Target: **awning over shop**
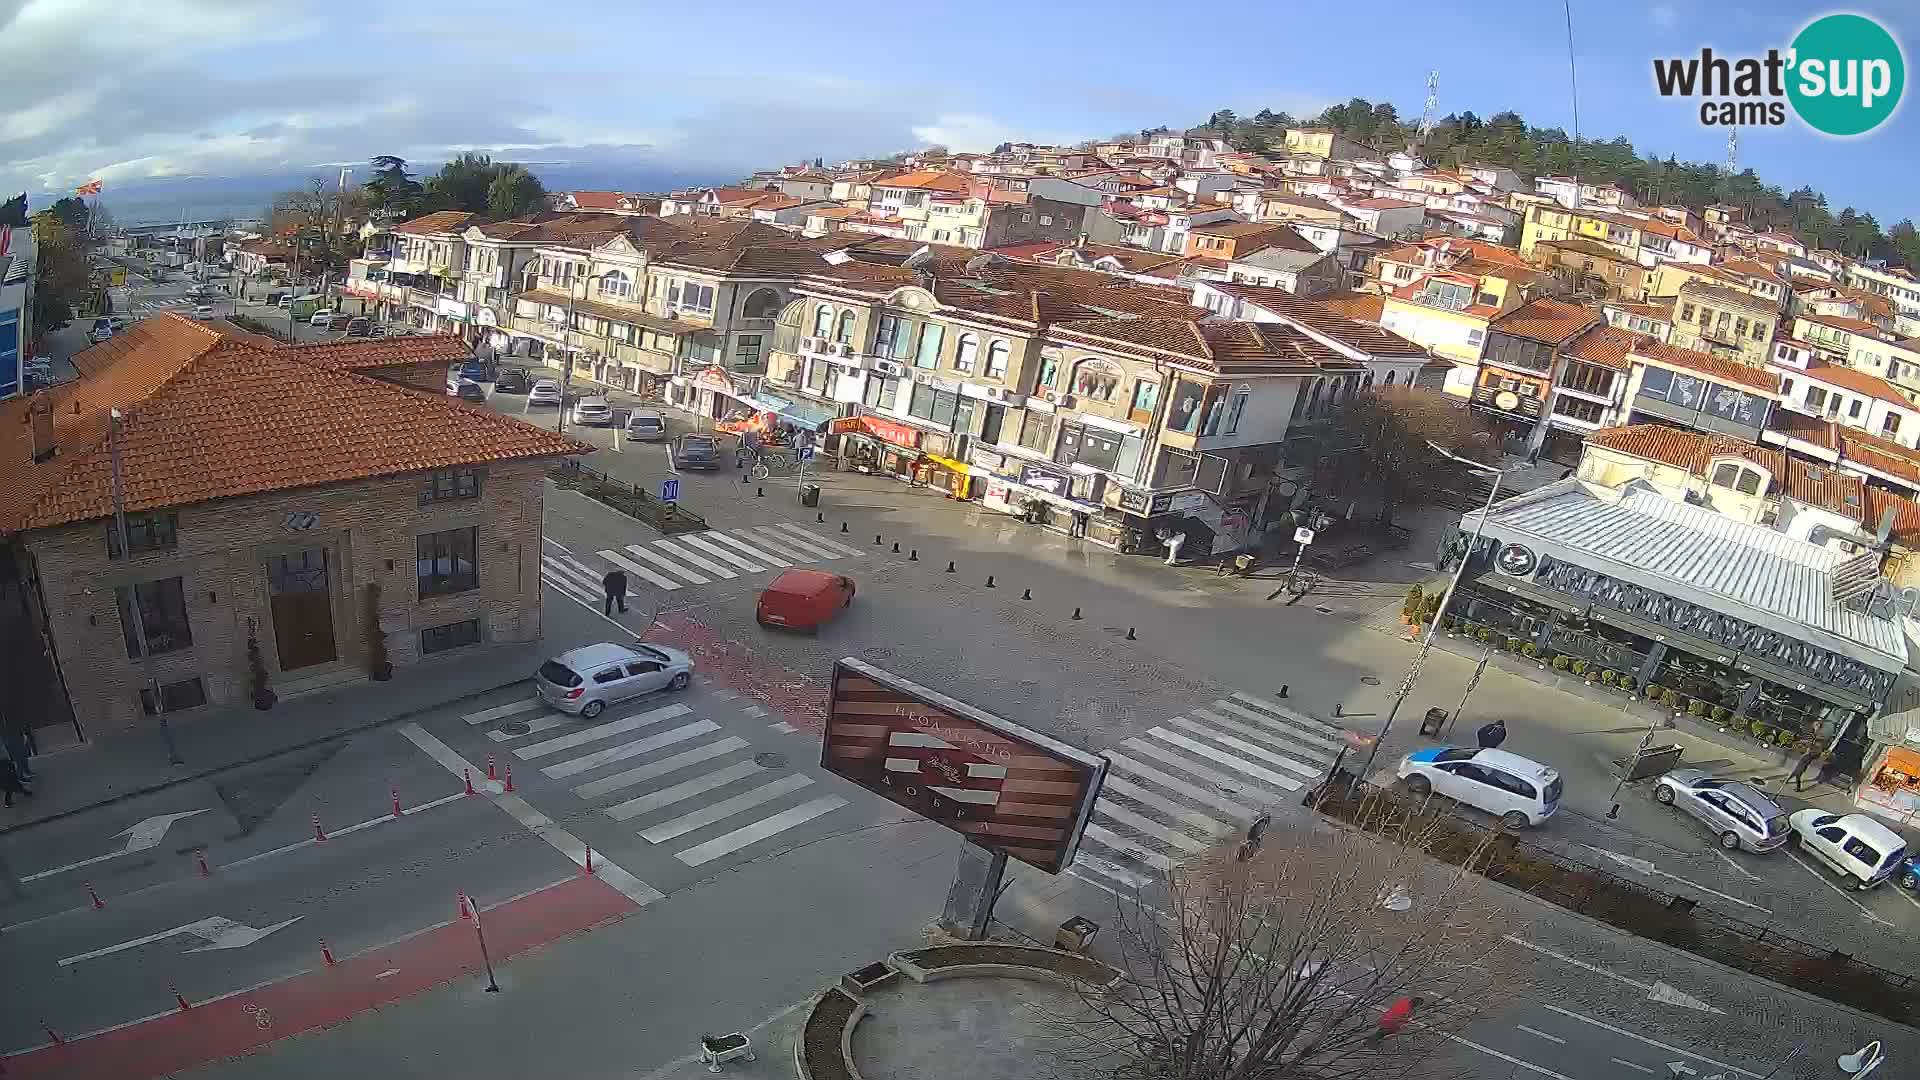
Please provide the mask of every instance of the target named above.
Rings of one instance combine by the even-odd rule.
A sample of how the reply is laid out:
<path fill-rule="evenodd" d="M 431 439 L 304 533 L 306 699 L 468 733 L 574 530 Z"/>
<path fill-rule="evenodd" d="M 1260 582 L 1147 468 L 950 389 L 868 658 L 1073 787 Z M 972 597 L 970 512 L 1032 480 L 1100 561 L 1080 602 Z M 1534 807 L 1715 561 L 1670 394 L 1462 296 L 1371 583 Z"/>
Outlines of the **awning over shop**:
<path fill-rule="evenodd" d="M 807 430 L 816 431 L 838 416 L 837 410 L 830 406 L 788 399 L 763 392 L 755 397 L 754 402 L 764 409 Z"/>
<path fill-rule="evenodd" d="M 928 453 L 924 455 L 926 459 L 931 461 L 960 475 L 968 475 L 970 471 L 966 463 L 942 456 Z"/>

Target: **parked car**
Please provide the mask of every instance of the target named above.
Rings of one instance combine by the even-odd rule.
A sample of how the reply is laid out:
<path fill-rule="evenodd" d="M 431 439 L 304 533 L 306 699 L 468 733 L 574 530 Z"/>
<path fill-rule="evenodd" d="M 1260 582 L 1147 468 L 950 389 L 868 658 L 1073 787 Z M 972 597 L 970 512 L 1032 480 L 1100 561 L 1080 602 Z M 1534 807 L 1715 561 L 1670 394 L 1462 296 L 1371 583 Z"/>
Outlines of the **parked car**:
<path fill-rule="evenodd" d="M 468 379 L 450 378 L 447 381 L 447 393 L 451 396 L 456 396 L 463 400 L 475 402 L 486 402 L 486 389 L 478 383 Z"/>
<path fill-rule="evenodd" d="M 492 381 L 488 365 L 477 359 L 472 359 L 462 364 L 459 373 L 460 377 L 478 382 Z"/>
<path fill-rule="evenodd" d="M 291 292 L 279 294 L 279 299 L 275 302 L 275 306 L 282 308 L 290 308 L 293 297 Z"/>
<path fill-rule="evenodd" d="M 1789 821 L 1795 843 L 1852 884 L 1856 890 L 1867 890 L 1890 878 L 1904 866 L 1908 850 L 1900 836 L 1874 819 L 1862 814 L 1835 815 L 1817 808 L 1807 808 L 1792 814 Z"/>
<path fill-rule="evenodd" d="M 1414 794 L 1438 793 L 1497 816 L 1509 827 L 1516 829 L 1541 824 L 1557 810 L 1564 784 L 1555 769 L 1513 753 L 1493 749 L 1433 747 L 1405 755 L 1396 774 Z"/>
<path fill-rule="evenodd" d="M 613 418 L 612 408 L 604 396 L 590 396 L 577 399 L 572 406 L 572 420 L 576 425 L 597 426 L 610 426 Z"/>
<path fill-rule="evenodd" d="M 721 466 L 721 451 L 719 441 L 714 435 L 690 433 L 681 436 L 672 446 L 672 457 L 676 468 L 718 470 Z"/>
<path fill-rule="evenodd" d="M 372 326 L 371 321 L 365 316 L 351 318 L 347 323 L 345 332 L 349 336 L 358 336 L 363 337 L 370 336 Z"/>
<path fill-rule="evenodd" d="M 215 310 L 212 304 L 202 303 L 194 305 L 192 317 L 196 319 L 212 319 L 215 315 Z"/>
<path fill-rule="evenodd" d="M 534 383 L 528 393 L 528 405 L 549 405 L 560 406 L 563 396 L 561 388 L 557 381 L 549 379 L 541 379 Z"/>
<path fill-rule="evenodd" d="M 87 336 L 90 343 L 97 344 L 113 336 L 115 330 L 112 320 L 106 317 L 95 318 Z"/>
<path fill-rule="evenodd" d="M 330 329 L 334 318 L 334 312 L 327 310 L 322 310 L 314 312 L 310 319 L 310 323 L 313 327 Z"/>
<path fill-rule="evenodd" d="M 857 590 L 855 582 L 850 577 L 809 569 L 791 568 L 784 571 L 762 591 L 757 601 L 756 620 L 763 626 L 776 626 L 787 629 L 816 631 L 851 604 Z"/>
<path fill-rule="evenodd" d="M 266 306 L 277 307 L 282 306 L 281 302 L 286 294 L 279 291 L 271 291 L 266 294 L 263 302 Z"/>
<path fill-rule="evenodd" d="M 587 719 L 598 717 L 608 705 L 660 689 L 683 690 L 690 682 L 694 661 L 684 652 L 663 646 L 639 645 L 631 647 L 610 643 L 597 643 L 570 650 L 541 664 L 534 679 L 537 695 L 552 708 Z"/>
<path fill-rule="evenodd" d="M 1790 834 L 1787 816 L 1780 806 L 1750 784 L 1714 776 L 1702 769 L 1686 768 L 1668 772 L 1657 779 L 1653 794 L 1656 801 L 1687 813 L 1713 829 L 1723 849 L 1760 853 L 1772 850 L 1786 843 Z"/>
<path fill-rule="evenodd" d="M 626 426 L 626 434 L 631 439 L 639 441 L 663 441 L 667 435 L 667 428 L 664 420 L 659 414 L 651 412 L 633 412 L 629 417 Z"/>
<path fill-rule="evenodd" d="M 531 386 L 527 372 L 520 368 L 505 368 L 500 371 L 494 387 L 495 393 L 527 394 Z"/>

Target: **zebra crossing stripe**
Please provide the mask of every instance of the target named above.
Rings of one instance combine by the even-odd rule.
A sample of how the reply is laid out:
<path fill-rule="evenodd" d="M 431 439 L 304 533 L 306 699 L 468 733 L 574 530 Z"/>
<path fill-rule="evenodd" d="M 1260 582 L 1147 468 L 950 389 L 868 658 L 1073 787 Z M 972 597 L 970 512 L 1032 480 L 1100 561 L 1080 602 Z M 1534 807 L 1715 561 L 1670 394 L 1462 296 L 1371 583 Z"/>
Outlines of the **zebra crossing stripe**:
<path fill-rule="evenodd" d="M 468 725 L 479 725 L 502 719 L 522 713 L 546 708 L 546 701 L 536 696 L 462 716 Z"/>
<path fill-rule="evenodd" d="M 778 567 L 789 567 L 793 565 L 790 560 L 753 547 L 740 540 L 720 532 L 710 532 L 702 535 L 704 539 L 708 539 L 717 544 L 724 544 L 742 553 L 748 557 L 766 562 Z"/>
<path fill-rule="evenodd" d="M 812 778 L 803 773 L 793 773 L 734 796 L 709 805 L 681 817 L 641 831 L 639 835 L 650 843 L 658 844 L 725 819 L 743 811 L 812 785 Z"/>
<path fill-rule="evenodd" d="M 693 584 L 709 584 L 711 579 L 667 559 L 663 556 L 644 547 L 637 545 L 626 545 L 625 550 L 687 580 Z"/>
<path fill-rule="evenodd" d="M 1281 742 L 1282 748 L 1307 758 L 1323 766 L 1333 760 L 1335 754 L 1319 741 L 1289 726 L 1270 722 L 1258 727 L 1241 723 L 1205 709 L 1191 709 L 1193 715 L 1227 730 L 1235 731 L 1262 742 Z M 1227 703 L 1217 701 L 1216 705 Z"/>
<path fill-rule="evenodd" d="M 745 740 L 731 736 L 633 769 L 623 771 L 574 788 L 573 793 L 581 799 L 589 799 L 664 775 L 745 748 L 749 745 Z"/>
<path fill-rule="evenodd" d="M 1132 751 L 1155 758 L 1231 792 L 1244 792 L 1255 795 L 1261 795 L 1266 793 L 1246 777 L 1236 777 L 1220 772 L 1193 760 L 1165 749 L 1145 738 L 1136 738 L 1121 745 Z M 1181 742 L 1192 742 L 1183 736 L 1174 735 Z M 1282 786 L 1281 791 L 1290 791 L 1294 788 Z"/>
<path fill-rule="evenodd" d="M 1191 809 L 1187 806 L 1110 772 L 1103 783 L 1103 791 L 1113 793 L 1161 812 L 1201 830 L 1211 836 L 1223 835 L 1233 830 L 1230 826 Z"/>
<path fill-rule="evenodd" d="M 557 585 L 565 584 L 572 595 L 587 597 L 590 602 L 601 598 L 602 588 L 600 578 L 568 556 L 543 554 L 541 560 L 546 572 Z"/>
<path fill-rule="evenodd" d="M 1074 865 L 1066 872 L 1098 886 L 1098 882 L 1092 882 L 1081 871 L 1087 871 L 1097 874 L 1132 890 L 1143 890 L 1152 884 L 1152 879 L 1091 854 L 1083 848 L 1077 854 Z"/>
<path fill-rule="evenodd" d="M 609 807 L 604 812 L 616 821 L 622 821 L 715 789 L 764 771 L 762 767 L 752 761 L 747 760 Z"/>
<path fill-rule="evenodd" d="M 553 713 L 536 718 L 526 723 L 526 731 L 510 733 L 498 729 L 486 732 L 488 738 L 496 742 L 510 741 L 567 724 L 572 718 L 565 714 Z"/>
<path fill-rule="evenodd" d="M 746 559 L 735 553 L 713 543 L 708 538 L 710 534 L 687 534 L 676 538 L 681 542 L 698 548 L 732 565 L 749 572 L 764 571 L 766 567 Z"/>
<path fill-rule="evenodd" d="M 1266 749 L 1257 744 L 1212 729 L 1184 718 L 1175 718 L 1171 723 L 1270 763 L 1287 771 L 1297 773 L 1308 779 L 1318 779 L 1325 766 L 1301 761 L 1291 756 Z M 1196 716 L 1205 710 L 1195 710 Z"/>
<path fill-rule="evenodd" d="M 651 724 L 691 713 L 691 709 L 685 705 L 676 704 L 638 714 L 515 750 L 514 754 L 523 760 L 530 760 L 603 739 L 633 731 Z"/>
<path fill-rule="evenodd" d="M 826 538 L 811 530 L 789 523 L 775 523 L 772 527 L 801 538 L 814 545 L 832 551 L 837 551 L 846 556 L 857 556 L 862 553 L 856 549 Z"/>
<path fill-rule="evenodd" d="M 654 541 L 653 546 L 678 558 L 683 559 L 720 578 L 729 579 L 740 576 L 736 572 L 713 562 L 695 553 L 681 548 L 673 541 L 663 539 Z"/>
<path fill-rule="evenodd" d="M 847 805 L 846 800 L 837 796 L 825 796 L 791 808 L 678 853 L 674 856 L 688 866 L 698 866 Z"/>
<path fill-rule="evenodd" d="M 1288 791 L 1298 790 L 1302 785 L 1300 780 L 1265 768 L 1163 727 L 1150 728 L 1149 734 L 1265 781 Z M 1238 744 L 1236 748 L 1241 749 L 1250 744 L 1221 735 L 1211 735 L 1218 741 Z M 1205 728 L 1177 719 L 1173 723 L 1199 730 L 1204 735 Z"/>
<path fill-rule="evenodd" d="M 543 567 L 542 578 L 546 583 L 585 606 L 592 607 L 602 599 L 600 596 L 586 592 L 581 587 L 565 577 L 556 569 Z"/>
<path fill-rule="evenodd" d="M 1341 736 L 1328 729 L 1326 725 L 1282 706 L 1273 706 L 1274 716 L 1264 715 L 1223 699 L 1213 702 L 1215 707 L 1225 709 L 1274 729 L 1323 744 L 1328 750 L 1336 753 L 1344 747 Z"/>
<path fill-rule="evenodd" d="M 1085 838 L 1127 855 L 1137 861 L 1164 872 L 1171 870 L 1172 861 L 1168 856 L 1145 848 L 1116 834 L 1097 823 L 1090 822 L 1084 827 L 1083 834 Z"/>
<path fill-rule="evenodd" d="M 1198 853 L 1206 849 L 1206 844 L 1108 800 L 1102 799 L 1096 804 L 1095 813 L 1128 826 L 1137 833 L 1156 838 L 1170 845 L 1191 853 Z"/>
<path fill-rule="evenodd" d="M 1258 816 L 1255 810 L 1220 796 L 1216 792 L 1190 783 L 1117 753 L 1109 752 L 1108 757 L 1113 765 L 1127 774 L 1151 781 L 1166 789 L 1174 791 L 1202 804 L 1224 811 L 1238 821 L 1247 822 Z M 1117 774 L 1110 772 L 1106 782 L 1110 787 Z"/>
<path fill-rule="evenodd" d="M 761 527 L 742 529 L 756 544 L 800 562 L 840 559 L 841 555 L 810 547 L 777 531 Z"/>
<path fill-rule="evenodd" d="M 634 757 L 705 734 L 720 730 L 713 721 L 704 720 L 562 762 L 542 769 L 543 774 L 553 779 L 560 779 L 597 768 L 610 763 Z"/>
<path fill-rule="evenodd" d="M 682 588 L 682 584 L 665 577 L 635 563 L 614 550 L 599 550 L 597 555 L 630 574 L 652 583 L 665 590 L 672 591 Z"/>

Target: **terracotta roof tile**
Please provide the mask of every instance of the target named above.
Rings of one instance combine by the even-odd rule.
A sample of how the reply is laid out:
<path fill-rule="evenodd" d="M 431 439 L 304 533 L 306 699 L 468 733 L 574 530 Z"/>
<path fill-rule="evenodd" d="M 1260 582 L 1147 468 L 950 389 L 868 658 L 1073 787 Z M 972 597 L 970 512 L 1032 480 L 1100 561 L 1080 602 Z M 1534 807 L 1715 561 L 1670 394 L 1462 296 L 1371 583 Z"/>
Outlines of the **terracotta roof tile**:
<path fill-rule="evenodd" d="M 1381 322 L 1385 300 L 1383 295 L 1375 293 L 1339 293 L 1316 297 L 1316 303 L 1336 313 L 1356 320 L 1377 324 Z"/>
<path fill-rule="evenodd" d="M 1704 476 L 1712 457 L 1724 455 L 1739 456 L 1761 465 L 1779 477 L 1787 462 L 1787 456 L 1773 449 L 1721 435 L 1708 434 L 1656 424 L 1641 424 L 1601 429 L 1588 435 L 1585 443 L 1685 469 L 1695 475 Z"/>
<path fill-rule="evenodd" d="M 1231 283 L 1209 282 L 1210 286 L 1283 316 L 1348 346 L 1378 357 L 1426 357 L 1429 350 L 1400 336 L 1348 315 L 1318 300 L 1297 296 L 1280 289 Z"/>
<path fill-rule="evenodd" d="M 1903 546 L 1912 547 L 1920 543 L 1920 504 L 1910 498 L 1869 485 L 1864 489 L 1867 513 L 1862 525 L 1871 531 L 1877 532 L 1882 517 L 1889 508 L 1894 512 L 1889 538 Z"/>
<path fill-rule="evenodd" d="M 1786 496 L 1806 505 L 1819 507 L 1862 524 L 1866 519 L 1865 482 L 1860 476 L 1831 465 L 1809 462 L 1800 458 L 1788 458 L 1783 473 L 1776 472 L 1776 482 Z"/>
<path fill-rule="evenodd" d="M 1626 356 L 1643 340 L 1643 336 L 1600 323 L 1589 328 L 1567 343 L 1564 349 L 1565 356 L 1619 371 L 1631 370 Z"/>
<path fill-rule="evenodd" d="M 1644 340 L 1633 349 L 1633 355 L 1671 366 L 1688 370 L 1725 382 L 1730 382 L 1769 394 L 1778 394 L 1780 376 L 1772 372 L 1748 366 L 1706 353 L 1677 347 L 1651 340 Z"/>
<path fill-rule="evenodd" d="M 1841 445 L 1838 426 L 1834 422 L 1788 409 L 1775 409 L 1770 418 L 1767 430 L 1831 451 L 1838 451 Z"/>
<path fill-rule="evenodd" d="M 1554 346 L 1562 344 L 1601 317 L 1597 311 L 1578 305 L 1544 297 L 1529 302 L 1509 313 L 1494 320 L 1489 326 L 1492 330 Z"/>
<path fill-rule="evenodd" d="M 432 334 L 383 339 L 351 340 L 291 346 L 276 346 L 280 351 L 302 362 L 343 371 L 355 371 L 428 362 L 449 363 L 471 359 L 473 349 L 456 336 L 448 334 Z"/>
<path fill-rule="evenodd" d="M 1916 452 L 1900 445 L 1855 431 L 1842 430 L 1840 434 L 1843 460 L 1850 461 L 1920 486 L 1920 458 L 1916 458 Z"/>
<path fill-rule="evenodd" d="M 0 534 L 102 518 L 113 511 L 107 432 L 111 408 L 123 412 L 122 459 L 127 509 L 141 510 L 462 465 L 583 453 L 587 446 L 490 410 L 302 359 L 302 348 L 265 349 L 227 339 L 174 313 L 149 318 L 110 342 L 114 350 L 88 359 L 94 375 L 0 406 Z M 29 409 L 40 398 L 52 404 L 57 453 L 45 462 L 32 462 Z"/>
<path fill-rule="evenodd" d="M 1803 313 L 1797 317 L 1806 321 L 1853 333 L 1863 334 L 1877 338 L 1882 337 L 1884 333 L 1878 325 L 1868 321 L 1844 316 Z"/>
<path fill-rule="evenodd" d="M 1822 362 L 1810 364 L 1804 377 L 1844 388 L 1900 407 L 1909 411 L 1920 411 L 1910 400 L 1903 395 L 1887 380 L 1845 365 Z"/>
<path fill-rule="evenodd" d="M 393 232 L 417 235 L 435 234 L 457 232 L 476 222 L 480 215 L 459 211 L 439 211 L 397 224 L 393 228 Z"/>

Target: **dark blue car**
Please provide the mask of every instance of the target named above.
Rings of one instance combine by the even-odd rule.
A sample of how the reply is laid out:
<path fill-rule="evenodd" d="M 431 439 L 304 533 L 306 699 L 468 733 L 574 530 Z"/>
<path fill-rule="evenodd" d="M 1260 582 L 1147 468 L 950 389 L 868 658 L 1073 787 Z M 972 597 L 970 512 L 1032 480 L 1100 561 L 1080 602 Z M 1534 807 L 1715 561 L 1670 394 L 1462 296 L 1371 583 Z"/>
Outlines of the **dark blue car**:
<path fill-rule="evenodd" d="M 482 382 L 489 381 L 490 375 L 487 365 L 477 359 L 468 361 L 460 367 L 459 378 Z"/>

